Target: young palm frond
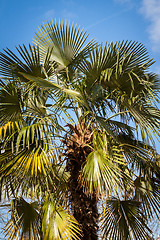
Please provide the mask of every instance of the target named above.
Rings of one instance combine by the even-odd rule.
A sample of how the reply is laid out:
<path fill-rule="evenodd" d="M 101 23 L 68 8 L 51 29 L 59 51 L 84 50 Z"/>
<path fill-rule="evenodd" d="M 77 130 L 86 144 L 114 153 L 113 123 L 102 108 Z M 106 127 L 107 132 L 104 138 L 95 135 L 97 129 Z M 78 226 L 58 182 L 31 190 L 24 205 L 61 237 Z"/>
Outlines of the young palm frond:
<path fill-rule="evenodd" d="M 66 22 L 65 23 L 59 21 L 59 26 L 56 21 L 54 23 L 52 19 L 52 21 L 47 22 L 39 28 L 39 31 L 37 31 L 34 41 L 36 45 L 40 46 L 42 56 L 45 56 L 47 50 L 53 48 L 53 51 L 50 59 L 58 64 L 58 69 L 56 70 L 60 70 L 63 69 L 67 67 L 71 64 L 75 68 L 77 63 L 79 63 L 82 58 L 86 58 L 89 54 L 90 49 L 94 46 L 94 41 L 92 40 L 88 43 L 85 45 L 87 37 L 86 32 L 80 31 L 80 26 L 78 29 L 76 25 L 72 24 L 72 26 Z"/>

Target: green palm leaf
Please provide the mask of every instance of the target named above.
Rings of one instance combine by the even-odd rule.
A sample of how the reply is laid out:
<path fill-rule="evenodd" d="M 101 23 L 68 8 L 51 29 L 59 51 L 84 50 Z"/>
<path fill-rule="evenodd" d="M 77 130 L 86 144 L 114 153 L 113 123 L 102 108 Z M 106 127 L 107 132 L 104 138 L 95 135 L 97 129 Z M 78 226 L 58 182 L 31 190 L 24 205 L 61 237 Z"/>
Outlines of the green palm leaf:
<path fill-rule="evenodd" d="M 134 126 L 140 125 L 141 133 L 143 140 L 147 142 L 147 137 L 152 140 L 151 134 L 159 134 L 158 130 L 159 126 L 159 119 L 160 113 L 155 104 L 158 98 L 157 95 L 159 88 L 157 84 L 159 80 L 157 75 L 153 74 L 148 74 L 147 70 L 153 62 L 148 56 L 147 52 L 143 45 L 135 42 L 122 42 L 103 46 L 98 46 L 90 52 L 90 57 L 89 61 L 84 59 L 78 68 L 85 74 L 85 87 L 86 96 L 90 101 L 92 110 L 100 113 L 104 116 L 108 114 L 108 111 L 125 112 L 121 117 L 125 122 L 133 121 Z M 96 94 L 96 98 L 94 97 L 96 88 L 100 89 Z"/>
<path fill-rule="evenodd" d="M 78 222 L 77 222 L 73 216 L 69 214 L 66 210 L 64 210 L 62 206 L 56 206 L 55 203 L 47 198 L 46 199 L 43 206 L 43 213 L 42 224 L 42 228 L 44 239 L 45 240 L 68 240 L 75 239 L 73 240 L 80 239 L 80 230 Z"/>
<path fill-rule="evenodd" d="M 122 187 L 122 178 L 125 182 L 125 179 L 131 180 L 129 175 L 128 176 L 123 173 L 121 169 L 121 167 L 126 165 L 126 161 L 125 160 L 122 152 L 120 148 L 118 148 L 114 142 L 112 144 L 110 143 L 111 139 L 109 140 L 104 134 L 102 137 L 98 136 L 97 135 L 94 141 L 93 145 L 94 149 L 88 156 L 82 170 L 82 183 L 88 187 L 90 192 L 92 193 L 94 189 L 101 194 L 103 194 L 106 190 L 110 193 L 115 193 L 116 194 L 118 190 Z"/>
<path fill-rule="evenodd" d="M 151 234 L 151 230 L 147 227 L 146 223 L 147 223 L 146 219 L 143 214 L 140 202 L 132 200 L 126 200 L 110 199 L 112 200 L 107 200 L 104 214 L 102 218 L 103 220 L 102 226 L 104 231 L 104 234 L 103 239 L 113 239 L 118 240 L 129 239 L 127 240 L 135 239 L 135 240 L 139 239 L 143 240 L 147 239 L 151 239 L 150 234 Z"/>
<path fill-rule="evenodd" d="M 159 180 L 155 178 L 151 178 L 151 180 L 147 175 L 144 177 L 137 177 L 134 182 L 135 188 L 135 196 L 134 198 L 142 202 L 142 204 L 143 212 L 151 218 L 153 217 L 153 212 L 156 213 L 157 217 L 159 217 L 160 201 L 160 185 Z"/>
<path fill-rule="evenodd" d="M 76 97 L 75 98 L 80 96 L 80 93 L 74 90 L 66 88 L 62 85 L 59 85 L 59 84 L 52 81 L 48 81 L 42 78 L 29 75 L 30 74 L 22 73 L 20 71 L 20 75 L 21 75 L 26 79 L 27 79 L 32 82 L 36 83 L 39 87 L 43 87 L 45 89 L 50 89 L 52 91 L 54 90 L 59 91 L 59 89 L 61 94 L 61 92 L 66 94 L 72 97 Z"/>
<path fill-rule="evenodd" d="M 42 25 L 37 32 L 34 40 L 35 45 L 27 47 L 23 45 L 17 48 L 18 56 L 7 48 L 0 56 L 0 74 L 5 77 L 0 82 L 0 197 L 4 196 L 9 200 L 14 197 L 11 208 L 11 216 L 6 226 L 5 231 L 9 239 L 57 239 L 61 240 L 98 238 L 98 232 L 103 233 L 102 239 L 128 240 L 135 239 L 150 239 L 151 230 L 147 227 L 148 220 L 159 214 L 160 200 L 160 172 L 159 157 L 154 148 L 153 136 L 159 136 L 160 111 L 157 106 L 159 90 L 159 77 L 155 74 L 147 72 L 152 63 L 144 46 L 138 42 L 127 41 L 102 45 L 97 44 L 92 40 L 87 44 L 87 34 L 74 24 L 49 21 Z M 102 197 L 106 204 L 102 205 L 102 228 L 98 228 L 98 207 Z M 33 203 L 28 203 L 22 198 L 38 199 L 39 206 Z M 80 221 L 80 226 L 75 218 Z M 69 127 L 68 132 L 65 127 Z"/>
<path fill-rule="evenodd" d="M 46 74 L 49 78 L 53 73 L 53 69 L 50 64 L 50 58 L 52 50 L 52 49 L 48 50 L 46 53 L 43 63 L 39 52 L 39 48 L 34 46 L 29 45 L 29 49 L 28 51 L 25 45 L 22 46 L 24 47 L 18 46 L 20 47 L 16 48 L 21 58 L 17 56 L 10 50 L 9 49 L 5 50 L 6 54 L 2 53 L 0 53 L 0 72 L 3 76 L 10 77 L 20 77 L 22 81 L 28 82 L 26 78 L 23 78 L 21 73 L 28 74 L 35 77 L 46 78 Z"/>
<path fill-rule="evenodd" d="M 0 81 L 0 119 L 1 125 L 6 123 L 10 121 L 15 121 L 20 119 L 21 117 L 21 99 L 20 97 L 21 91 L 17 84 L 10 81 L 6 81 L 6 83 Z"/>
<path fill-rule="evenodd" d="M 13 240 L 18 239 L 27 240 L 25 239 L 35 240 L 40 239 L 41 234 L 40 223 L 40 218 L 38 208 L 38 206 L 36 202 L 30 203 L 26 202 L 23 198 L 18 198 L 20 199 L 16 199 L 12 200 L 11 205 L 11 217 L 9 221 L 7 223 L 4 229 L 5 229 L 6 237 L 8 234 L 8 240 Z"/>
<path fill-rule="evenodd" d="M 49 154 L 47 145 L 42 146 L 44 147 L 40 146 L 36 147 L 32 146 L 28 149 L 27 148 L 23 150 L 14 155 L 10 149 L 11 154 L 11 158 L 9 159 L 8 160 L 6 164 L 2 164 L 6 161 L 5 154 L 1 154 L 1 166 L 0 173 L 6 176 L 10 174 L 15 175 L 20 175 L 22 178 L 26 175 L 37 176 L 38 173 L 43 173 L 44 175 L 48 174 L 46 173 L 47 169 L 51 169 L 51 163 L 48 156 Z"/>
<path fill-rule="evenodd" d="M 79 56 L 86 58 L 88 55 L 89 50 L 93 47 L 93 40 L 86 45 L 84 46 L 85 43 L 88 36 L 86 36 L 86 32 L 80 31 L 80 28 L 77 28 L 73 23 L 71 27 L 67 22 L 64 25 L 63 21 L 59 22 L 59 26 L 56 21 L 54 23 L 52 19 L 52 21 L 47 22 L 37 31 L 34 42 L 40 47 L 42 55 L 45 56 L 47 50 L 51 48 L 53 48 L 53 52 L 51 58 L 51 60 L 56 62 L 59 66 L 59 70 L 64 68 L 74 61 L 75 64 Z"/>
<path fill-rule="evenodd" d="M 10 139 L 11 137 L 13 141 L 13 136 L 18 132 L 19 132 L 22 126 L 22 121 L 16 121 L 12 122 L 10 121 L 8 122 L 4 125 L 0 127 L 0 142 L 2 142 L 6 140 L 6 141 Z"/>

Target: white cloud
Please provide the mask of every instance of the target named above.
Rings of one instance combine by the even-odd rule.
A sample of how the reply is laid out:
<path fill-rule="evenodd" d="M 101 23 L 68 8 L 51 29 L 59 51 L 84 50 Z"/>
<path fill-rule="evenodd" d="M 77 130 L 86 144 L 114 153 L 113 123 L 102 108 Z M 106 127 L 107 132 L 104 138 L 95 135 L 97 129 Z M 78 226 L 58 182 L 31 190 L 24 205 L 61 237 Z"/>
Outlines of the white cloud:
<path fill-rule="evenodd" d="M 145 17 L 147 19 L 150 21 L 150 24 L 148 28 L 148 31 L 151 42 L 152 40 L 153 50 L 159 50 L 160 52 L 160 0 L 142 0 L 142 6 L 140 10 L 141 12 Z"/>
<path fill-rule="evenodd" d="M 136 1 L 134 0 L 112 0 L 116 3 L 114 4 L 120 4 L 124 7 L 122 8 L 125 9 L 128 11 L 136 7 Z"/>

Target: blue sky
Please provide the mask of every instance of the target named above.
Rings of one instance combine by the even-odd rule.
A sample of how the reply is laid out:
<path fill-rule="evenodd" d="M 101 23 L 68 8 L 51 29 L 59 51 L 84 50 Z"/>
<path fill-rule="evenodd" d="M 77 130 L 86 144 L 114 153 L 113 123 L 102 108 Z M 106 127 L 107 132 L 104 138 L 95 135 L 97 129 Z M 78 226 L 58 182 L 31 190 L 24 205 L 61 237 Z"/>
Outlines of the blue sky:
<path fill-rule="evenodd" d="M 90 0 L 61 0 L 57 1 L 51 0 L 32 0 L 24 1 L 16 0 L 12 1 L 8 0 L 0 0 L 0 27 L 1 31 L 0 42 L 0 52 L 4 48 L 8 47 L 13 50 L 18 44 L 26 44 L 31 43 L 36 29 L 44 22 L 50 19 L 61 19 L 73 21 L 79 25 L 90 33 L 90 38 L 94 38 L 100 42 L 106 42 L 126 40 L 133 40 L 138 41 L 144 44 L 148 50 L 150 56 L 154 58 L 156 62 L 151 70 L 160 74 L 160 57 L 159 59 L 160 51 L 160 0 L 98 0 L 100 1 Z"/>

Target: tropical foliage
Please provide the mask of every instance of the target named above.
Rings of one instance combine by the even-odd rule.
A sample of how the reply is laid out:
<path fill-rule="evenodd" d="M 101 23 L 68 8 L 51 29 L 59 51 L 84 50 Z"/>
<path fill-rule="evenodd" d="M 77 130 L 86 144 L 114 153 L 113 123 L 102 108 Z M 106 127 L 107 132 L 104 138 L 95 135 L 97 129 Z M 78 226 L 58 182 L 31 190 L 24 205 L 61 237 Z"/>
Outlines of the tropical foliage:
<path fill-rule="evenodd" d="M 87 42 L 88 35 L 74 24 L 50 21 L 41 26 L 35 35 L 33 45 L 16 47 L 17 53 L 7 49 L 0 53 L 0 145 L 1 149 L 0 160 L 0 197 L 11 202 L 7 222 L 4 228 L 4 233 L 8 239 L 58 240 L 81 239 L 85 240 L 108 239 L 122 240 L 137 239 L 152 239 L 152 232 L 148 224 L 160 211 L 160 171 L 159 156 L 155 148 L 154 139 L 160 136 L 160 112 L 158 108 L 160 79 L 156 74 L 149 72 L 149 68 L 154 62 L 148 55 L 147 51 L 142 44 L 130 41 L 106 44 L 100 44 L 93 40 Z"/>

